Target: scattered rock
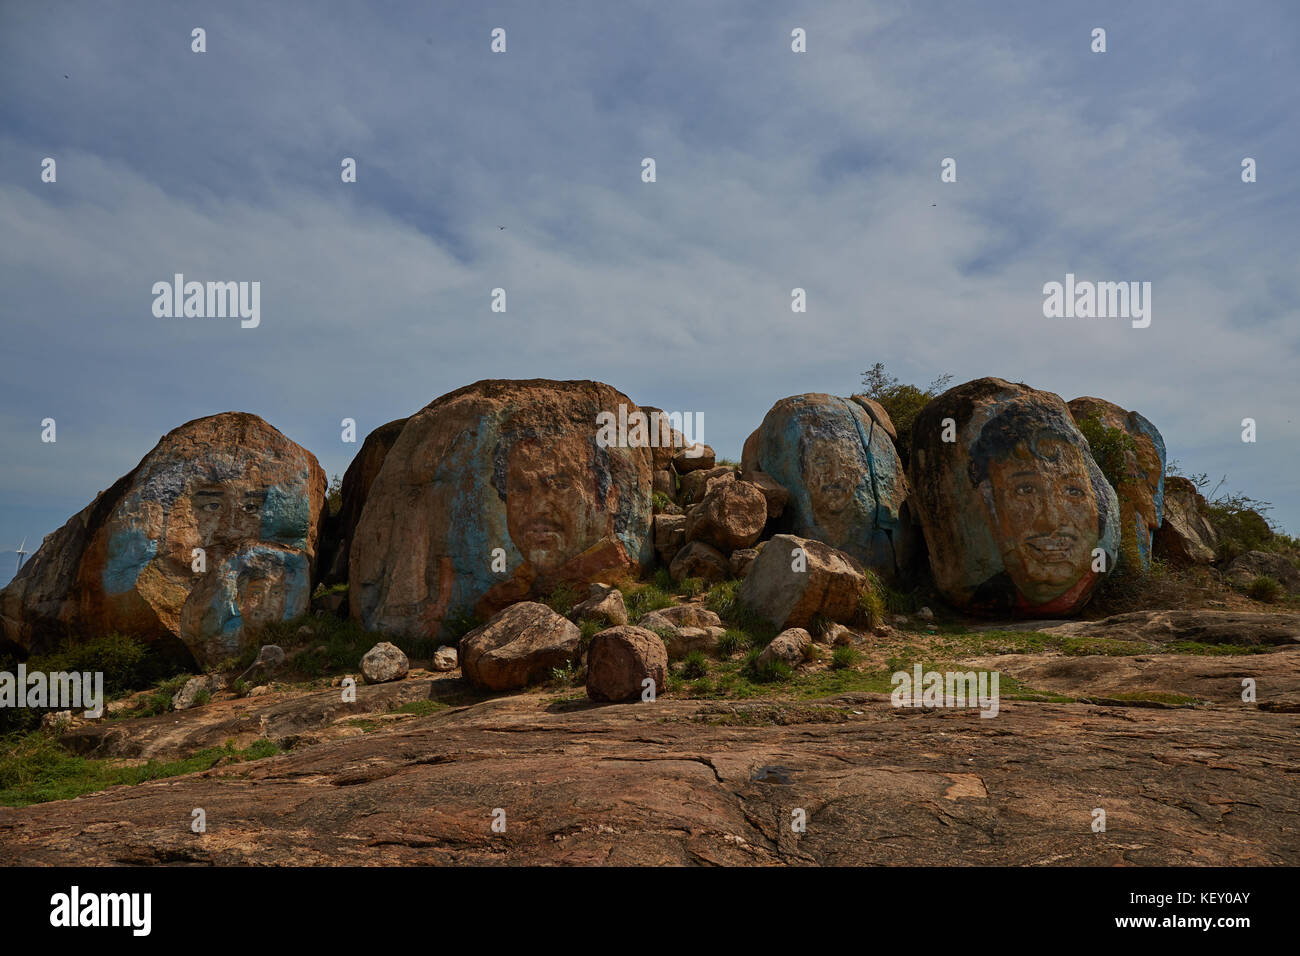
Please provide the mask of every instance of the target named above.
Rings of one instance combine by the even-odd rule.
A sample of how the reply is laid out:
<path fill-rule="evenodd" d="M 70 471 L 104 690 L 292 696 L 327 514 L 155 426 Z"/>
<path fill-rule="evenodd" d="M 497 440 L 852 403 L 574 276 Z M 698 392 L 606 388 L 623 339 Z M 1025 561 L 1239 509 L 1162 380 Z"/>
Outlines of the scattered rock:
<path fill-rule="evenodd" d="M 272 688 L 268 685 L 260 685 L 250 689 L 248 696 L 251 697 L 257 697 L 264 696 L 272 692 Z"/>
<path fill-rule="evenodd" d="M 671 564 L 672 560 L 685 544 L 685 533 L 686 517 L 682 514 L 667 514 L 661 513 L 654 516 L 653 528 L 655 549 L 664 564 Z"/>
<path fill-rule="evenodd" d="M 934 622 L 934 613 L 929 607 L 923 606 L 915 613 L 918 619 L 928 624 Z"/>
<path fill-rule="evenodd" d="M 456 647 L 446 646 L 441 646 L 436 651 L 432 662 L 433 670 L 441 672 L 446 672 L 454 670 L 459 666 L 457 651 Z"/>
<path fill-rule="evenodd" d="M 709 654 L 715 654 L 720 636 L 725 633 L 725 629 L 686 626 L 672 629 L 668 636 L 662 636 L 670 660 L 678 660 L 697 650 Z"/>
<path fill-rule="evenodd" d="M 757 487 L 764 496 L 766 504 L 768 518 L 773 519 L 781 516 L 790 498 L 789 491 L 772 477 L 764 472 L 755 470 L 747 470 L 742 475 L 742 480 Z"/>
<path fill-rule="evenodd" d="M 1155 553 L 1176 565 L 1213 564 L 1218 537 L 1209 519 L 1208 504 L 1193 482 L 1182 476 L 1165 477 L 1162 524 L 1156 532 L 1153 545 Z"/>
<path fill-rule="evenodd" d="M 1226 577 L 1229 583 L 1240 588 L 1248 587 L 1255 578 L 1261 576 L 1268 576 L 1279 582 L 1285 591 L 1293 593 L 1300 591 L 1300 570 L 1281 554 L 1261 551 L 1249 551 L 1242 554 L 1232 561 L 1226 573 Z"/>
<path fill-rule="evenodd" d="M 688 473 L 681 478 L 679 502 L 685 506 L 698 503 L 703 500 L 712 484 L 716 481 L 726 482 L 735 480 L 734 470 L 728 467 L 720 466 Z"/>
<path fill-rule="evenodd" d="M 813 643 L 811 635 L 805 628 L 789 628 L 778 634 L 759 655 L 758 662 L 763 665 L 774 661 L 780 661 L 794 668 L 804 661 L 807 648 Z"/>
<path fill-rule="evenodd" d="M 463 676 L 476 686 L 496 691 L 520 689 L 548 677 L 552 669 L 563 667 L 578 656 L 581 632 L 577 626 L 545 605 L 533 602 L 520 602 L 498 613 L 484 625 L 467 633 L 460 641 L 459 655 Z"/>
<path fill-rule="evenodd" d="M 728 577 L 730 568 L 727 557 L 711 545 L 701 541 L 694 541 L 687 544 L 675 555 L 669 569 L 670 575 L 676 583 L 688 578 L 699 578 L 710 583 L 725 581 Z"/>
<path fill-rule="evenodd" d="M 586 688 L 588 696 L 593 700 L 615 702 L 641 700 L 644 682 L 648 678 L 652 680 L 656 696 L 665 690 L 668 670 L 668 655 L 663 641 L 654 633 L 642 627 L 620 626 L 600 632 L 592 638 L 588 651 Z"/>
<path fill-rule="evenodd" d="M 285 652 L 279 645 L 263 645 L 260 649 L 254 665 L 270 670 L 277 668 L 282 665 L 286 658 Z"/>
<path fill-rule="evenodd" d="M 685 532 L 686 542 L 703 541 L 726 553 L 742 548 L 748 548 L 759 539 L 767 520 L 767 504 L 762 492 L 753 484 L 731 480 L 712 484 L 699 506 L 687 513 Z"/>
<path fill-rule="evenodd" d="M 714 450 L 711 446 L 700 443 L 696 443 L 685 446 L 672 457 L 672 465 L 679 475 L 684 475 L 691 472 L 715 467 L 716 458 Z"/>
<path fill-rule="evenodd" d="M 372 684 L 384 683 L 405 677 L 409 669 L 409 662 L 407 656 L 400 648 L 389 642 L 381 642 L 370 649 L 361 660 L 361 671 L 367 683 Z"/>
<path fill-rule="evenodd" d="M 225 688 L 225 679 L 217 675 L 201 675 L 189 679 L 185 684 L 174 696 L 172 700 L 172 709 L 178 711 L 185 710 L 198 705 L 201 696 L 205 694 L 209 696 Z"/>
<path fill-rule="evenodd" d="M 608 626 L 628 624 L 628 616 L 623 596 L 619 588 L 605 584 L 597 583 L 591 585 L 588 598 L 573 608 L 569 615 L 571 619 L 579 623 L 588 620 L 601 622 Z"/>
<path fill-rule="evenodd" d="M 760 553 L 737 592 L 737 600 L 779 628 L 806 627 L 817 613 L 832 621 L 849 622 L 858 610 L 860 594 L 867 586 L 866 576 L 849 556 L 819 541 L 788 535 L 776 535 Z"/>
<path fill-rule="evenodd" d="M 755 548 L 742 548 L 733 551 L 729 557 L 729 565 L 731 577 L 737 579 L 743 579 L 748 573 L 759 553 Z"/>
<path fill-rule="evenodd" d="M 637 625 L 648 628 L 671 627 L 696 627 L 700 628 L 719 627 L 722 623 L 718 614 L 699 604 L 676 605 L 650 612 L 641 618 Z"/>

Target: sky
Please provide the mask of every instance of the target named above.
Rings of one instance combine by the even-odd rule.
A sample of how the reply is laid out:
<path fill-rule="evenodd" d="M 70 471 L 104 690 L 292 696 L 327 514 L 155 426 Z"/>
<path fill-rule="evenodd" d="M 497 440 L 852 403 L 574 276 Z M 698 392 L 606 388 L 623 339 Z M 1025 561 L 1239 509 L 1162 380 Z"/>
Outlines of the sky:
<path fill-rule="evenodd" d="M 1300 375 L 1300 122 L 1300 5 L 1278 2 L 907 3 L 588 2 L 316 4 L 1 1 L 0 33 L 0 585 L 12 576 L 21 539 L 28 551 L 132 467 L 175 425 L 227 410 L 255 412 L 341 475 L 369 430 L 482 378 L 598 379 L 642 404 L 703 415 L 703 439 L 731 459 L 776 400 L 806 391 L 851 395 L 875 361 L 906 382 L 999 376 L 1072 398 L 1091 394 L 1141 412 L 1162 431 L 1171 460 L 1273 505 L 1272 518 L 1300 533 Z M 253 329 L 229 318 L 155 318 L 153 285 L 178 273 L 190 279 L 261 282 L 261 323 Z M 1045 318 L 1043 285 L 1066 277 L 1152 283 L 1152 320 Z M 807 313 L 791 312 L 791 289 L 806 289 Z M 357 421 L 358 443 L 342 442 L 342 419 Z M 507 312 L 491 312 L 492 289 L 506 289 Z M 1256 160 L 1257 182 L 1242 182 L 1242 158 Z M 356 183 L 341 181 L 343 158 L 356 159 Z M 956 182 L 940 182 L 943 159 L 956 160 Z M 806 53 L 791 51 L 793 29 L 806 30 Z M 192 52 L 193 28 L 206 30 L 206 52 Z M 41 181 L 44 158 L 56 160 L 56 182 Z M 656 182 L 642 182 L 643 158 L 655 159 Z M 506 52 L 491 51 L 493 29 L 505 29 Z M 44 419 L 56 420 L 56 442 L 41 441 Z M 1106 52 L 1091 51 L 1096 27 L 1106 29 Z M 1241 441 L 1246 417 L 1256 420 L 1256 442 Z"/>

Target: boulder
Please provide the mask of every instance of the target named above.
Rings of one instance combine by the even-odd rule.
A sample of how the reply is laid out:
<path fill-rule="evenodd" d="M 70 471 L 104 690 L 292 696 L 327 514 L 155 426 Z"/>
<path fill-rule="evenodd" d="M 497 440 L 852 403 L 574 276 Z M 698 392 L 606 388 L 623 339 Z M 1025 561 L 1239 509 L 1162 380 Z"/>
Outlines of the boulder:
<path fill-rule="evenodd" d="M 459 666 L 457 648 L 449 646 L 441 646 L 435 652 L 432 663 L 433 670 L 440 672 L 447 672 L 455 670 Z"/>
<path fill-rule="evenodd" d="M 742 579 L 747 575 L 754 561 L 758 555 L 758 550 L 751 548 L 743 548 L 733 551 L 729 557 L 729 565 L 731 577 L 735 579 Z"/>
<path fill-rule="evenodd" d="M 656 469 L 652 474 L 652 491 L 662 494 L 675 501 L 677 496 L 676 477 L 672 471 Z"/>
<path fill-rule="evenodd" d="M 679 503 L 685 506 L 700 502 L 706 495 L 712 483 L 716 480 L 730 481 L 734 479 L 735 475 L 734 469 L 724 466 L 720 466 L 691 472 L 682 477 L 679 484 Z"/>
<path fill-rule="evenodd" d="M 727 580 L 729 573 L 729 563 L 727 557 L 711 545 L 701 541 L 694 541 L 685 545 L 675 556 L 670 565 L 669 572 L 674 582 L 679 582 L 687 578 L 699 578 L 711 584 Z"/>
<path fill-rule="evenodd" d="M 1162 523 L 1163 511 L 1166 452 L 1163 438 L 1153 424 L 1138 412 L 1126 410 L 1108 401 L 1092 397 L 1082 397 L 1069 401 L 1068 406 L 1076 424 L 1082 425 L 1086 420 L 1095 419 L 1107 427 L 1122 430 L 1133 440 L 1133 448 L 1125 450 L 1122 475 L 1115 490 L 1118 500 L 1120 515 L 1120 554 L 1145 569 L 1149 567 L 1152 552 L 1153 536 Z"/>
<path fill-rule="evenodd" d="M 852 395 L 852 400 L 864 409 L 876 425 L 883 429 L 892 441 L 897 442 L 898 438 L 897 431 L 887 410 L 877 401 L 862 394 Z"/>
<path fill-rule="evenodd" d="M 668 655 L 663 641 L 654 633 L 641 627 L 620 626 L 597 633 L 592 639 L 588 650 L 586 687 L 588 695 L 592 700 L 614 702 L 641 700 L 644 687 L 643 682 L 648 678 L 652 680 L 656 696 L 663 692 L 667 684 Z"/>
<path fill-rule="evenodd" d="M 803 662 L 807 649 L 813 642 L 811 634 L 804 628 L 789 628 L 778 634 L 759 655 L 758 661 L 761 665 L 776 661 L 780 661 L 791 667 L 796 667 Z"/>
<path fill-rule="evenodd" d="M 645 429 L 651 452 L 653 468 L 657 472 L 670 470 L 675 457 L 690 444 L 682 432 L 672 424 L 675 417 L 653 406 L 641 406 L 640 410 L 645 416 Z M 629 415 L 629 436 L 635 426 Z M 683 424 L 678 415 L 677 424 Z"/>
<path fill-rule="evenodd" d="M 759 462 L 759 444 L 761 428 L 754 430 L 746 439 L 742 447 L 741 465 L 742 473 L 748 473 L 761 470 Z"/>
<path fill-rule="evenodd" d="M 186 710 L 199 705 L 201 695 L 210 695 L 226 688 L 226 680 L 218 674 L 191 677 L 173 697 L 172 702 L 173 709 L 179 711 Z"/>
<path fill-rule="evenodd" d="M 781 516 L 790 496 L 788 490 L 768 474 L 761 471 L 751 470 L 742 473 L 742 480 L 757 487 L 764 496 L 766 502 L 768 519 L 773 519 Z"/>
<path fill-rule="evenodd" d="M 628 616 L 624 599 L 620 590 L 610 585 L 597 583 L 592 585 L 587 599 L 573 608 L 569 615 L 571 619 L 579 623 L 588 620 L 600 622 L 608 626 L 628 624 Z"/>
<path fill-rule="evenodd" d="M 1257 577 L 1266 576 L 1278 581 L 1285 591 L 1292 593 L 1300 592 L 1300 570 L 1285 556 L 1276 552 L 1248 551 L 1233 560 L 1224 575 L 1230 584 L 1240 588 L 1245 588 Z"/>
<path fill-rule="evenodd" d="M 463 676 L 476 686 L 495 691 L 520 689 L 549 677 L 551 669 L 564 667 L 579 656 L 581 631 L 575 624 L 540 603 L 522 602 L 504 609 L 485 624 L 465 634 L 459 643 L 459 658 Z"/>
<path fill-rule="evenodd" d="M 767 505 L 765 497 L 754 484 L 731 480 L 713 484 L 698 507 L 688 512 L 685 528 L 686 542 L 702 541 L 713 545 L 726 554 L 740 548 L 748 548 L 759 539 L 767 520 Z"/>
<path fill-rule="evenodd" d="M 484 619 L 517 602 L 548 595 L 561 585 L 577 588 L 639 574 L 651 562 L 651 449 L 608 443 L 609 420 L 636 410 L 628 398 L 607 385 L 588 381 L 482 381 L 440 397 L 407 421 L 374 480 L 353 539 L 350 561 L 349 613 L 369 630 L 439 637 L 450 619 L 468 614 Z"/>
<path fill-rule="evenodd" d="M 848 622 L 857 614 L 860 596 L 869 583 L 860 566 L 849 556 L 819 541 L 788 535 L 777 535 L 766 543 L 737 592 L 738 601 L 778 628 L 805 627 L 819 614 L 832 621 Z"/>
<path fill-rule="evenodd" d="M 724 628 L 678 627 L 666 635 L 661 634 L 670 660 L 679 660 L 696 650 L 709 654 L 715 654 L 719 638 L 726 632 Z"/>
<path fill-rule="evenodd" d="M 127 633 L 154 644 L 156 650 L 176 660 L 206 665 L 241 654 L 250 628 L 302 615 L 308 610 L 319 529 L 325 505 L 326 478 L 315 457 L 255 415 L 229 412 L 189 422 L 169 432 L 139 464 L 47 539 L 0 595 L 0 619 L 7 640 L 33 653 L 51 652 L 70 634 Z"/>
<path fill-rule="evenodd" d="M 409 660 L 402 650 L 390 642 L 380 642 L 370 649 L 361 660 L 361 670 L 367 684 L 376 684 L 402 679 L 409 671 Z"/>
<path fill-rule="evenodd" d="M 656 514 L 653 523 L 653 534 L 655 550 L 665 564 L 670 564 L 675 556 L 685 543 L 686 515 Z"/>
<path fill-rule="evenodd" d="M 908 488 L 899 456 L 887 431 L 876 423 L 864 406 L 850 399 L 815 393 L 793 396 L 777 402 L 762 420 L 757 441 L 756 463 L 745 471 L 758 470 L 768 475 L 789 494 L 782 521 L 797 536 L 817 539 L 890 576 L 903 565 L 910 525 L 902 516 Z"/>
<path fill-rule="evenodd" d="M 1162 522 L 1155 534 L 1153 548 L 1155 554 L 1176 565 L 1211 564 L 1215 559 L 1217 535 L 1209 519 L 1208 505 L 1193 482 L 1183 476 L 1170 476 L 1165 479 Z"/>
<path fill-rule="evenodd" d="M 697 442 L 689 444 L 676 453 L 672 459 L 672 465 L 679 475 L 703 469 L 712 469 L 715 465 L 716 457 L 713 447 Z"/>
<path fill-rule="evenodd" d="M 674 628 L 689 627 L 705 629 L 722 625 L 721 619 L 715 612 L 701 605 L 695 604 L 676 605 L 653 611 L 643 616 L 638 622 L 639 626 L 655 629 L 663 627 Z"/>
<path fill-rule="evenodd" d="M 338 513 L 325 517 L 321 534 L 320 558 L 321 580 L 327 585 L 347 582 L 350 544 L 373 482 L 382 466 L 384 460 L 408 419 L 403 418 L 383 424 L 366 436 L 360 448 L 343 475 L 339 492 L 340 504 Z M 343 597 L 337 599 L 341 605 Z"/>
<path fill-rule="evenodd" d="M 260 649 L 258 655 L 252 665 L 268 670 L 273 670 L 283 664 L 286 658 L 286 652 L 278 645 L 263 645 Z"/>
<path fill-rule="evenodd" d="M 1094 550 L 1099 548 L 1107 571 L 1113 568 L 1118 553 L 1120 520 L 1117 497 L 1093 459 L 1087 442 L 1060 396 L 994 378 L 984 378 L 950 389 L 923 407 L 912 425 L 911 482 L 937 589 L 948 603 L 974 613 L 1047 617 L 1073 615 L 1085 605 L 1104 572 L 1094 571 Z"/>

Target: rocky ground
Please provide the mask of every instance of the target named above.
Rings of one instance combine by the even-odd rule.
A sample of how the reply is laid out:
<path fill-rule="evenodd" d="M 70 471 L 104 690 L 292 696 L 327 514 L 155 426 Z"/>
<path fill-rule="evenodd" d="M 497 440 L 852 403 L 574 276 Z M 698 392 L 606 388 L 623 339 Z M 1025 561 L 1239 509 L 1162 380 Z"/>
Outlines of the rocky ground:
<path fill-rule="evenodd" d="M 240 747 L 267 737 L 285 751 L 262 760 L 220 763 L 210 770 L 23 808 L 0 808 L 0 859 L 27 864 L 755 864 L 1300 865 L 1300 751 L 1300 615 L 1203 611 L 1128 614 L 1093 622 L 1021 624 L 981 643 L 978 635 L 897 631 L 863 644 L 862 673 L 903 647 L 922 645 L 939 657 L 998 670 L 1010 681 L 995 719 L 971 710 L 896 709 L 887 694 L 858 691 L 807 697 L 810 684 L 778 686 L 752 699 L 697 699 L 684 690 L 650 703 L 593 705 L 577 686 L 491 697 L 472 691 L 459 676 L 413 669 L 404 681 L 359 688 L 357 703 L 343 704 L 337 688 L 288 688 L 148 718 L 89 722 L 68 728 L 62 740 L 81 754 L 127 762 L 173 758 L 231 741 Z M 1245 677 L 1256 680 L 1257 703 L 1240 700 Z M 207 833 L 190 831 L 195 808 L 206 813 Z M 1019 631 L 1051 644 L 1012 646 Z M 1095 809 L 1106 811 L 1106 832 L 1092 832 Z M 807 817 L 805 833 L 791 827 L 797 809 Z"/>

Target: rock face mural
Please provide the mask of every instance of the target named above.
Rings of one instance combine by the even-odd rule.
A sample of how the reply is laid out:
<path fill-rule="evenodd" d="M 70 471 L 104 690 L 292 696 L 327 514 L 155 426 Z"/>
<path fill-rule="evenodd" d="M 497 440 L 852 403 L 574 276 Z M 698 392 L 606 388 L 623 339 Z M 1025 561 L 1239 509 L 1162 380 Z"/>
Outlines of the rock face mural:
<path fill-rule="evenodd" d="M 307 611 L 318 530 L 324 507 L 326 480 L 316 458 L 255 415 L 231 412 L 192 421 L 170 432 L 132 471 L 51 536 L 0 596 L 0 612 L 8 639 L 34 651 L 50 650 L 68 633 L 99 635 L 115 630 L 156 641 L 179 638 L 198 664 L 212 664 L 240 652 L 245 631 L 253 625 L 297 616 Z"/>
<path fill-rule="evenodd" d="M 1123 474 L 1115 490 L 1119 499 L 1121 556 L 1126 560 L 1137 561 L 1145 570 L 1150 564 L 1154 534 L 1162 524 L 1164 509 L 1164 479 L 1166 452 L 1163 438 L 1153 424 L 1139 413 L 1127 411 L 1109 401 L 1092 397 L 1080 397 L 1069 402 L 1069 408 L 1077 424 L 1091 418 L 1097 418 L 1106 426 L 1124 431 L 1133 441 L 1134 447 L 1125 451 Z"/>
<path fill-rule="evenodd" d="M 906 528 L 903 507 L 909 488 L 887 426 L 876 420 L 868 404 L 825 394 L 804 394 L 783 399 L 775 404 L 746 444 L 745 464 L 769 475 L 791 493 L 784 512 L 792 534 L 822 541 L 872 567 L 892 573 L 898 565 Z"/>
<path fill-rule="evenodd" d="M 630 412 L 638 407 L 615 389 L 593 381 L 482 381 L 439 398 L 408 420 L 374 479 L 352 541 L 350 563 L 349 612 L 368 628 L 403 634 L 438 636 L 448 618 L 476 616 L 483 621 L 511 603 L 547 595 L 559 584 L 581 585 L 638 573 L 651 561 L 651 450 L 646 447 L 601 447 L 597 415 L 605 411 L 617 417 L 620 403 Z"/>
<path fill-rule="evenodd" d="M 1093 566 L 1111 569 L 1118 554 L 1118 499 L 1097 466 L 1064 401 L 1057 395 L 986 377 L 951 389 L 924 407 L 912 426 L 911 481 L 937 588 L 956 607 L 983 613 L 1054 616 L 1071 614 L 1085 605 L 1101 575 Z M 1096 562 L 1095 549 L 1105 553 L 1104 563 Z"/>

